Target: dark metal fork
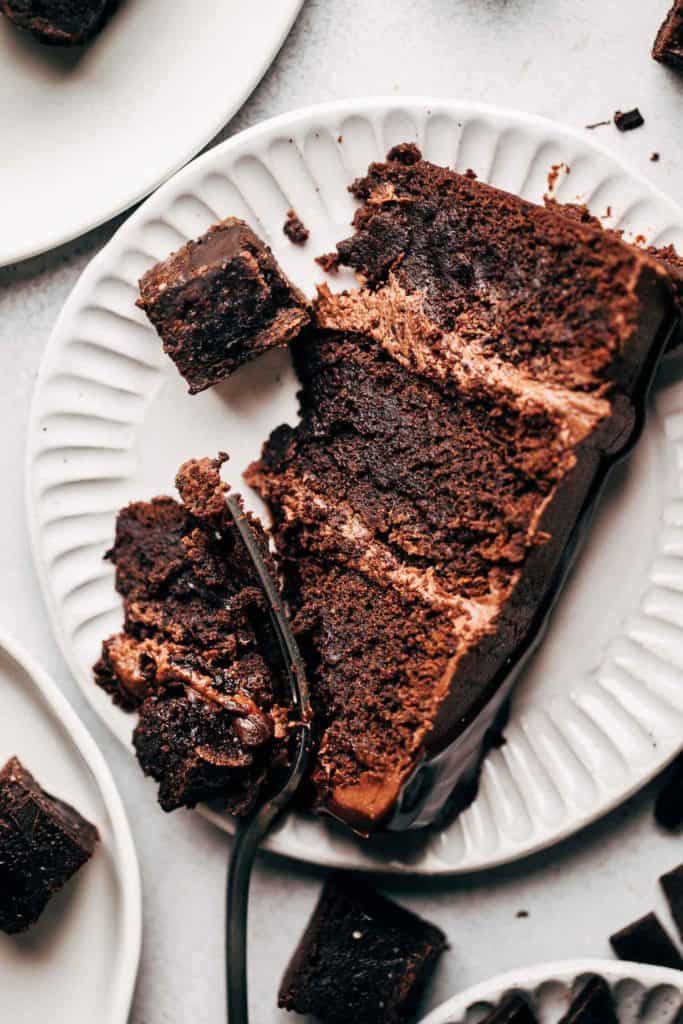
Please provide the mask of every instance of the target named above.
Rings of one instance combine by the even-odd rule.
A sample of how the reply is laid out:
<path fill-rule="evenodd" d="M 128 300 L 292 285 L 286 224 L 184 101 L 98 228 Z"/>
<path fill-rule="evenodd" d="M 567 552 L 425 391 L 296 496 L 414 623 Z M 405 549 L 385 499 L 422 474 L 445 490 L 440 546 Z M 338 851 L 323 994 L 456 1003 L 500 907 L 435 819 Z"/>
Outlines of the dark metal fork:
<path fill-rule="evenodd" d="M 289 685 L 293 710 L 298 721 L 295 727 L 297 734 L 296 749 L 288 774 L 275 794 L 271 794 L 265 803 L 237 826 L 232 845 L 227 884 L 226 961 L 228 1024 L 248 1024 L 247 943 L 248 898 L 252 866 L 258 847 L 268 830 L 292 799 L 305 773 L 311 748 L 310 707 L 305 665 L 289 624 L 279 591 L 266 565 L 247 518 L 236 495 L 228 495 L 227 504 L 238 531 L 257 572 L 269 605 L 270 614 L 281 649 Z"/>

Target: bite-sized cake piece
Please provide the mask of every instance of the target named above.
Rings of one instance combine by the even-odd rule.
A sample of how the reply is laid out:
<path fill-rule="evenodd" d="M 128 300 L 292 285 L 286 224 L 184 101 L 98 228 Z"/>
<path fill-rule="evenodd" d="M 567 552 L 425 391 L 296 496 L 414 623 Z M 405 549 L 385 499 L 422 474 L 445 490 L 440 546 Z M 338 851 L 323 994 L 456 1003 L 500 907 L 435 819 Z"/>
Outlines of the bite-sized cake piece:
<path fill-rule="evenodd" d="M 448 945 L 441 930 L 382 896 L 354 875 L 337 873 L 328 879 L 310 921 L 287 969 L 279 990 L 279 1006 L 303 1014 L 312 1014 L 324 1024 L 399 1024 L 412 1018 L 423 990 L 439 957 Z"/>
<path fill-rule="evenodd" d="M 228 377 L 240 366 L 271 348 L 285 346 L 297 336 L 309 319 L 306 299 L 283 273 L 270 250 L 242 220 L 229 218 L 211 227 L 205 234 L 150 269 L 141 279 L 139 305 L 145 312 L 161 337 L 164 349 L 188 384 L 190 393 L 195 394 Z"/>
<path fill-rule="evenodd" d="M 683 0 L 675 0 L 675 1 L 656 38 L 652 53 L 655 60 L 659 61 L 679 71 L 683 71 Z"/>
<path fill-rule="evenodd" d="M 661 827 L 673 832 L 683 827 L 683 757 L 679 756 L 673 764 L 665 784 L 658 794 L 655 803 L 654 813 L 655 819 Z"/>
<path fill-rule="evenodd" d="M 79 45 L 87 42 L 95 36 L 117 4 L 119 0 L 0 0 L 0 11 L 19 27 L 30 32 L 43 43 L 62 46 Z"/>
<path fill-rule="evenodd" d="M 683 970 L 683 959 L 655 913 L 647 914 L 610 937 L 610 942 L 617 956 L 623 960 L 676 969 Z"/>
<path fill-rule="evenodd" d="M 246 813 L 256 803 L 265 781 L 287 761 L 287 689 L 279 647 L 256 571 L 224 502 L 227 485 L 220 480 L 221 458 L 193 460 L 181 467 L 176 480 L 182 503 L 168 497 L 133 503 L 119 513 L 114 546 L 107 556 L 116 564 L 116 585 L 124 600 L 124 631 L 104 641 L 100 660 L 95 667 L 96 682 L 124 708 L 140 710 L 133 743 L 143 770 L 159 783 L 159 803 L 167 811 L 216 796 L 234 813 Z M 249 517 L 268 561 L 267 540 L 257 520 Z"/>
<path fill-rule="evenodd" d="M 510 992 L 504 996 L 499 1005 L 493 1009 L 481 1020 L 479 1024 L 538 1024 L 537 1018 L 533 1011 L 528 999 L 522 992 Z"/>
<path fill-rule="evenodd" d="M 683 941 L 683 863 L 676 868 L 669 872 L 661 876 L 659 880 L 669 905 L 672 916 L 677 928 L 680 937 Z"/>
<path fill-rule="evenodd" d="M 352 187 L 363 205 L 355 217 L 355 236 L 338 246 L 341 260 L 355 269 L 364 287 L 337 295 L 322 287 L 314 309 L 318 328 L 304 334 L 292 353 L 302 385 L 300 424 L 276 429 L 247 477 L 270 504 L 295 630 L 308 662 L 318 744 L 313 776 L 316 806 L 362 831 L 429 824 L 445 808 L 449 778 L 459 778 L 475 760 L 511 686 L 511 670 L 538 635 L 580 535 L 579 523 L 598 491 L 608 466 L 635 438 L 647 384 L 677 319 L 669 275 L 653 257 L 598 228 L 423 161 L 414 146 L 402 146 Z"/>
<path fill-rule="evenodd" d="M 22 932 L 37 922 L 49 901 L 91 857 L 99 837 L 96 829 L 71 806 L 43 790 L 30 773 L 16 757 L 11 757 L 0 773 L 0 930 L 10 934 Z"/>
<path fill-rule="evenodd" d="M 573 997 L 567 1014 L 562 1019 L 560 1024 L 618 1024 L 618 1017 L 614 1000 L 610 987 L 604 978 L 594 974 L 587 977 L 582 983 Z"/>

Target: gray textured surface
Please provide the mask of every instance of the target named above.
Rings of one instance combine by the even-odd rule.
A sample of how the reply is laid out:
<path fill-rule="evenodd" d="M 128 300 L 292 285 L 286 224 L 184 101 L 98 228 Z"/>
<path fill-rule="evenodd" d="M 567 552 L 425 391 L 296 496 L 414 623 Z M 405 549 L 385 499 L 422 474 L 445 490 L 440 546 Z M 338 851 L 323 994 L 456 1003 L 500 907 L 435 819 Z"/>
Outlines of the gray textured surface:
<path fill-rule="evenodd" d="M 266 79 L 222 136 L 294 107 L 339 97 L 397 93 L 466 97 L 534 111 L 581 127 L 638 104 L 646 117 L 646 128 L 621 136 L 611 126 L 596 130 L 596 137 L 683 203 L 682 156 L 683 81 L 650 60 L 649 49 L 668 0 L 461 0 L 310 0 Z M 23 502 L 24 437 L 31 394 L 44 346 L 60 307 L 85 264 L 110 237 L 116 225 L 111 223 L 63 249 L 0 272 L 0 427 L 4 496 L 1 513 L 3 544 L 0 621 L 42 661 L 73 702 L 105 752 L 119 784 L 135 836 L 143 873 L 146 936 L 132 1024 L 216 1024 L 224 1019 L 222 959 L 223 896 L 228 840 L 198 817 L 187 812 L 165 817 L 155 806 L 152 787 L 143 782 L 134 763 L 94 717 L 74 686 L 52 639 L 30 558 Z M 608 954 L 607 934 L 658 903 L 656 876 L 683 858 L 679 839 L 658 835 L 651 822 L 651 792 L 646 792 L 588 832 L 530 861 L 479 876 L 455 880 L 387 882 L 386 889 L 443 926 L 452 940 L 426 1004 L 435 1005 L 453 992 L 504 969 L 545 959 Z M 258 864 L 253 883 L 251 949 L 253 1021 L 260 1024 L 283 1019 L 273 1005 L 279 977 L 316 896 L 323 873 L 269 857 Z M 653 150 L 662 153 L 659 163 L 649 162 Z M 529 918 L 516 918 L 519 909 L 529 910 Z"/>

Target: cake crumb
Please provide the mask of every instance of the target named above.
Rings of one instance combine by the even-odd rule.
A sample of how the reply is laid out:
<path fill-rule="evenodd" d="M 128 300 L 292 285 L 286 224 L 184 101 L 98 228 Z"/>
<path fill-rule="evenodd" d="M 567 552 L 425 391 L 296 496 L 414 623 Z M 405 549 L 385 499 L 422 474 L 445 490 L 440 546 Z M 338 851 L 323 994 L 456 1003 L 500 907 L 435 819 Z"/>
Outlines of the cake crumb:
<path fill-rule="evenodd" d="M 609 120 L 603 120 L 596 122 L 585 125 L 586 130 L 593 130 L 603 126 L 609 126 L 612 122 Z"/>
<path fill-rule="evenodd" d="M 338 273 L 340 262 L 339 253 L 335 251 L 323 254 L 315 258 L 315 262 L 327 273 L 334 274 Z"/>
<path fill-rule="evenodd" d="M 658 152 L 653 152 L 650 157 L 650 161 L 655 163 L 660 161 L 660 153 Z"/>
<path fill-rule="evenodd" d="M 310 231 L 306 227 L 293 209 L 287 211 L 286 219 L 283 225 L 283 232 L 290 241 L 295 245 L 304 246 L 310 235 Z"/>
<path fill-rule="evenodd" d="M 614 122 L 618 130 L 622 132 L 632 131 L 644 125 L 645 121 L 641 113 L 637 107 L 627 112 L 617 111 L 614 116 Z"/>
<path fill-rule="evenodd" d="M 520 919 L 524 919 L 529 917 L 529 912 L 526 910 L 519 910 L 516 914 L 516 918 Z"/>
<path fill-rule="evenodd" d="M 549 193 L 553 192 L 556 186 L 560 173 L 564 170 L 566 175 L 571 174 L 571 167 L 563 162 L 561 162 L 552 165 L 548 174 L 547 181 Z"/>

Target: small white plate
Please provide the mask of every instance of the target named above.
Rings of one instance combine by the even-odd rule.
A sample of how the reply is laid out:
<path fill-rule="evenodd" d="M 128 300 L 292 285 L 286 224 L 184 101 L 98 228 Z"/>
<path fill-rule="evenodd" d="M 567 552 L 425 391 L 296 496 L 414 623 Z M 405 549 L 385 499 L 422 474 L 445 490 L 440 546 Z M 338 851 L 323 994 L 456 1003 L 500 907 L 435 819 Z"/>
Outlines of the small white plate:
<path fill-rule="evenodd" d="M 139 872 L 132 837 L 118 792 L 100 751 L 64 697 L 36 662 L 0 629 L 0 689 L 3 698 L 0 719 L 0 765 L 15 754 L 47 790 L 70 803 L 98 828 L 101 840 L 92 858 L 50 903 L 36 926 L 17 937 L 0 934 L 0 1019 L 25 1024 L 43 1024 L 57 1019 L 72 1024 L 124 1024 L 128 1020 L 141 949 L 141 898 Z"/>
<path fill-rule="evenodd" d="M 121 6 L 100 34 L 85 48 L 64 49 L 44 46 L 0 16 L 0 135 L 3 156 L 0 162 L 0 194 L 4 197 L 0 238 L 0 265 L 24 259 L 63 243 L 109 219 L 143 197 L 205 146 L 245 101 L 277 53 L 304 0 L 260 0 L 255 4 L 236 0 L 121 0 Z"/>
<path fill-rule="evenodd" d="M 568 1010 L 573 988 L 588 974 L 598 974 L 608 982 L 615 998 L 620 1024 L 676 1024 L 683 1006 L 683 972 L 629 962 L 597 959 L 555 962 L 517 970 L 496 977 L 467 990 L 444 1003 L 429 1014 L 420 1024 L 476 1024 L 512 990 L 520 990 L 530 997 L 540 1024 L 556 1024 Z"/>
<path fill-rule="evenodd" d="M 565 163 L 554 192 L 560 200 L 582 199 L 599 215 L 611 210 L 610 224 L 683 249 L 683 211 L 583 135 L 543 119 L 466 102 L 393 98 L 330 104 L 282 116 L 235 137 L 185 168 L 138 209 L 85 271 L 64 308 L 47 348 L 36 388 L 29 434 L 27 476 L 29 516 L 36 564 L 59 643 L 86 696 L 122 741 L 129 745 L 132 723 L 93 683 L 91 670 L 103 638 L 121 627 L 121 605 L 113 586 L 113 567 L 101 560 L 113 537 L 116 510 L 131 500 L 170 492 L 178 465 L 188 457 L 229 450 L 229 481 L 244 492 L 241 475 L 275 425 L 296 420 L 296 384 L 286 352 L 274 352 L 244 368 L 228 382 L 192 399 L 135 301 L 137 280 L 146 268 L 226 214 L 242 216 L 267 240 L 293 279 L 310 292 L 323 275 L 312 259 L 347 234 L 355 206 L 346 185 L 397 142 L 416 139 L 427 158 L 465 170 L 536 201 L 543 198 L 551 166 Z M 411 836 L 363 844 L 328 822 L 290 814 L 266 842 L 268 849 L 318 863 L 400 872 L 457 873 L 499 864 L 548 846 L 604 814 L 657 773 L 679 750 L 683 733 L 683 384 L 674 372 L 656 391 L 646 430 L 633 459 L 613 475 L 585 551 L 560 602 L 544 645 L 517 690 L 506 745 L 486 759 L 478 800 L 452 825 L 423 839 Z M 304 249 L 287 242 L 281 228 L 289 205 L 294 207 L 312 232 Z M 351 279 L 341 275 L 329 283 L 338 288 Z M 261 513 L 264 507 L 250 494 L 247 501 Z M 213 815 L 218 824 L 229 828 L 229 818 Z"/>

